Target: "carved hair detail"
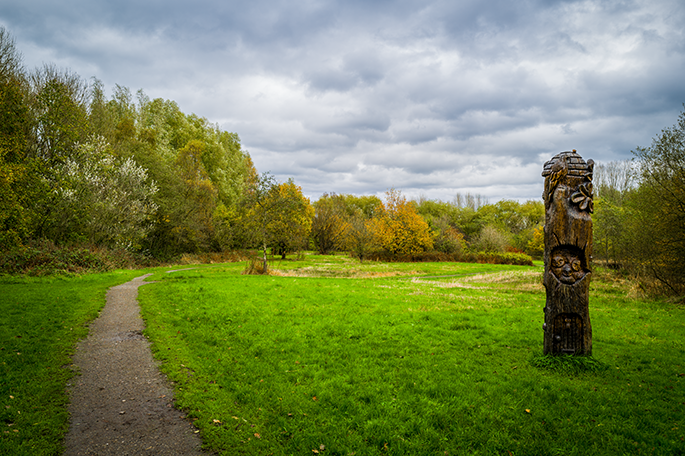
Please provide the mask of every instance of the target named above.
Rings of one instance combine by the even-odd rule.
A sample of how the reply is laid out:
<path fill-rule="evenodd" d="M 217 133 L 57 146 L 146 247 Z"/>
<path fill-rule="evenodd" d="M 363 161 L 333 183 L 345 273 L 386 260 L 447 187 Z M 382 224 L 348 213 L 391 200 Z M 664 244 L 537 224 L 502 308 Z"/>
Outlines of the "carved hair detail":
<path fill-rule="evenodd" d="M 545 163 L 542 174 L 545 179 L 545 185 L 543 195 L 543 199 L 547 205 L 553 198 L 554 192 L 559 185 L 566 184 L 573 177 L 572 191 L 571 202 L 576 205 L 580 211 L 593 212 L 593 194 L 592 183 L 594 167 L 594 161 L 591 159 L 585 162 L 579 154 L 575 150 L 571 151 L 561 152 Z M 582 180 L 582 184 L 578 185 L 578 180 Z"/>

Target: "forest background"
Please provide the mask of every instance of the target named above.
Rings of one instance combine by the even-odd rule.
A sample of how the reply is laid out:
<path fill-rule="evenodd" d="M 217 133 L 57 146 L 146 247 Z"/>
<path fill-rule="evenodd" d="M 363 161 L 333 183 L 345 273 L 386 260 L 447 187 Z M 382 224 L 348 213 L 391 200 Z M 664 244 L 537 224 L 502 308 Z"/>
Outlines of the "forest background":
<path fill-rule="evenodd" d="M 362 261 L 369 259 L 396 261 L 472 261 L 524 264 L 542 256 L 544 212 L 542 201 L 501 201 L 491 204 L 478 195 L 456 195 L 452 201 L 408 200 L 397 190 L 390 188 L 384 197 L 328 193 L 312 203 L 292 180 L 278 183 L 269 173 L 258 173 L 237 134 L 224 131 L 201 116 L 184 114 L 173 100 L 151 99 L 140 89 L 135 95 L 126 87 L 115 86 L 109 99 L 102 84 L 48 64 L 28 72 L 9 32 L 0 26 L 0 272 L 44 274 L 61 270 L 73 272 L 174 261 L 187 254 L 218 260 L 253 258 L 249 271 L 267 272 L 267 252 L 278 255 L 312 249 L 324 254 L 345 251 Z M 633 160 L 595 165 L 594 259 L 633 277 L 641 290 L 682 296 L 685 291 L 685 160 L 685 111 L 675 125 L 662 131 L 648 148 L 636 148 Z"/>

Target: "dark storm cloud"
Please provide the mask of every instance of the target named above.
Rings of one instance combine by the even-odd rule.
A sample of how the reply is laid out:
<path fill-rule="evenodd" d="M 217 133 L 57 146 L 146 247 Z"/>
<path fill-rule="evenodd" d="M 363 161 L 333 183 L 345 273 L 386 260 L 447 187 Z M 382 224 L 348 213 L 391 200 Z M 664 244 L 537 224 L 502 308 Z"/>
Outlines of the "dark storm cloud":
<path fill-rule="evenodd" d="M 50 61 L 78 72 L 84 78 L 95 76 L 111 88 L 117 83 L 153 96 L 176 100 L 184 111 L 196 113 L 238 134 L 261 172 L 269 170 L 282 179 L 292 176 L 314 198 L 323 192 L 379 194 L 393 186 L 410 195 L 450 200 L 456 192 L 480 193 L 491 198 L 540 198 L 542 163 L 557 152 L 575 148 L 585 157 L 601 161 L 629 158 L 631 149 L 649 144 L 653 136 L 674 122 L 685 101 L 685 7 L 680 0 L 483 1 L 298 1 L 258 0 L 250 2 L 218 1 L 26 1 L 0 5 L 0 23 L 13 33 L 29 67 Z"/>

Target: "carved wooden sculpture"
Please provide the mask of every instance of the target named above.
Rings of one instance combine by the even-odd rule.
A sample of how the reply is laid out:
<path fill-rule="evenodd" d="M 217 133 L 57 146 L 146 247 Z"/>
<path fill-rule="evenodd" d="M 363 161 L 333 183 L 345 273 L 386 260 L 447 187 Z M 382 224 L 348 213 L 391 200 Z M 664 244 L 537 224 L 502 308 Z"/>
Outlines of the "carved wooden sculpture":
<path fill-rule="evenodd" d="M 544 354 L 559 354 L 592 355 L 592 333 L 589 315 L 589 288 L 591 276 L 592 230 L 591 214 L 593 210 L 592 187 L 593 159 L 586 162 L 574 151 L 559 153 L 545 164 L 542 175 L 545 179 L 543 198 L 545 205 L 545 221 L 544 284 L 546 288 L 546 300 L 544 326 Z"/>

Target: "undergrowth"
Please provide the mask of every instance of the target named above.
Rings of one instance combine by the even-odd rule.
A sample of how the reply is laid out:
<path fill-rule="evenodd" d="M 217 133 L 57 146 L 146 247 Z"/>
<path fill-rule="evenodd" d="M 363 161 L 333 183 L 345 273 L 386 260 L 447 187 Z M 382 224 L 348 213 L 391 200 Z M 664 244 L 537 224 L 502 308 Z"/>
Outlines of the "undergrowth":
<path fill-rule="evenodd" d="M 59 274 L 80 274 L 90 272 L 104 272 L 119 269 L 149 266 L 155 261 L 123 250 L 114 250 L 100 247 L 88 246 L 60 246 L 48 241 L 34 241 L 27 245 L 17 247 L 7 251 L 0 251 L 0 274 L 20 274 L 32 276 L 47 276 Z"/>

